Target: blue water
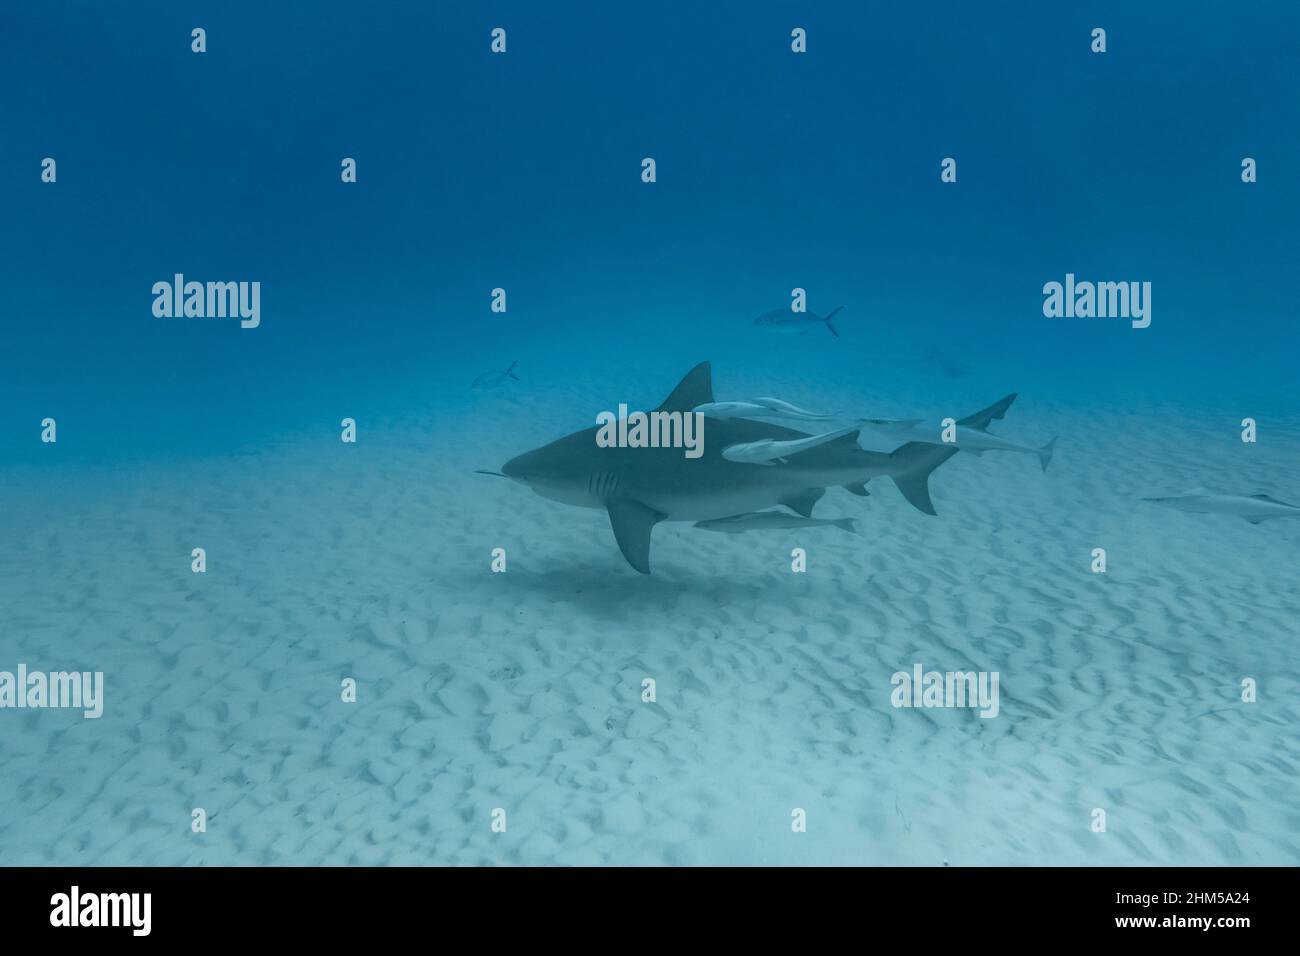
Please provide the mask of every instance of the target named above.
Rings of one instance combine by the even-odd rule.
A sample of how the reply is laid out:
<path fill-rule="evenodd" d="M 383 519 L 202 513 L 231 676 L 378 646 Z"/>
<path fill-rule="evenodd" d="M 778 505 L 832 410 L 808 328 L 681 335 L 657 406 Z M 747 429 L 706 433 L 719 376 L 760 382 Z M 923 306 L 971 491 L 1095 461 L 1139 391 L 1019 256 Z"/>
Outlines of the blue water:
<path fill-rule="evenodd" d="M 1295 425 L 1300 121 L 1297 4 L 1151 3 L 949 5 L 767 2 L 633 6 L 604 3 L 133 3 L 126 6 L 52 0 L 6 9 L 0 47 L 0 278 L 5 314 L 0 366 L 0 460 L 33 486 L 100 468 L 120 477 L 274 446 L 284 436 L 335 438 L 342 415 L 367 423 L 422 421 L 429 442 L 463 432 L 485 399 L 467 386 L 477 374 L 517 361 L 521 381 L 508 396 L 581 428 L 592 409 L 565 403 L 565 387 L 606 388 L 609 402 L 658 399 L 697 360 L 746 379 L 924 396 L 970 411 L 1014 390 L 1051 409 L 1148 414 L 1221 427 L 1230 442 L 1243 416 Z M 1042 286 L 1070 272 L 1082 280 L 1151 282 L 1152 325 L 1139 331 L 1120 319 L 1045 319 Z M 195 281 L 261 281 L 261 327 L 242 330 L 234 319 L 153 317 L 151 285 L 178 272 Z M 762 335 L 752 318 L 787 303 L 798 286 L 818 313 L 842 305 L 838 339 L 819 332 L 789 340 Z M 508 53 L 491 54 L 489 31 L 507 28 Z M 40 421 L 58 420 L 58 446 L 40 442 Z M 808 53 L 791 53 L 790 29 L 807 29 Z M 490 312 L 491 289 L 507 289 L 509 312 Z M 207 53 L 190 52 L 190 29 L 207 29 Z M 1241 182 L 1242 157 L 1258 160 L 1258 183 Z M 357 159 L 358 183 L 340 182 L 342 158 Z M 1106 28 L 1108 52 L 1091 53 L 1089 31 Z M 939 181 L 944 157 L 957 159 L 957 183 Z M 40 181 L 43 158 L 57 159 L 57 183 Z M 641 182 L 642 158 L 656 160 L 657 182 Z M 480 466 L 499 467 L 499 439 Z M 554 435 L 519 436 L 520 451 Z"/>
<path fill-rule="evenodd" d="M 328 401 L 374 415 L 398 408 L 425 383 L 539 354 L 582 376 L 585 358 L 647 347 L 647 339 L 695 339 L 689 357 L 748 361 L 773 349 L 745 328 L 752 315 L 787 304 L 791 287 L 805 287 L 816 311 L 844 304 L 843 339 L 806 358 L 879 372 L 891 349 L 943 347 L 978 369 L 995 362 L 1015 371 L 1015 387 L 1051 389 L 1076 399 L 1218 398 L 1237 407 L 1285 406 L 1294 390 L 1297 183 L 1289 168 L 1300 149 L 1292 3 L 1266 3 L 1242 17 L 1225 4 L 1114 4 L 1070 12 L 1031 2 L 924 12 L 906 5 L 808 4 L 693 5 L 632 14 L 597 3 L 564 6 L 396 3 L 360 15 L 351 4 L 133 4 L 131 12 L 60 2 L 9 11 L 0 66 L 6 97 L 0 176 L 6 326 L 3 455 L 39 462 L 36 422 L 51 413 L 68 429 L 62 459 L 210 452 L 299 426 Z M 1153 326 L 1139 333 L 1112 321 L 1045 321 L 1040 286 L 1070 271 L 1084 278 L 1153 282 Z M 195 280 L 261 280 L 263 326 L 243 332 L 229 322 L 153 318 L 150 286 L 178 271 Z M 487 310 L 491 288 L 509 292 L 508 320 Z M 508 26 L 508 54 L 490 55 L 488 31 Z M 808 29 L 809 53 L 790 53 L 790 26 Z M 1240 182 L 1241 157 L 1258 159 L 1259 183 Z M 358 159 L 359 183 L 340 183 L 342 157 Z M 1108 52 L 1088 51 L 1092 26 L 1108 29 Z M 939 183 L 939 161 L 957 158 L 958 183 Z M 207 28 L 208 53 L 190 53 L 189 30 Z M 40 182 L 40 159 L 58 160 L 57 184 Z M 642 157 L 657 159 L 658 183 L 640 182 Z"/>

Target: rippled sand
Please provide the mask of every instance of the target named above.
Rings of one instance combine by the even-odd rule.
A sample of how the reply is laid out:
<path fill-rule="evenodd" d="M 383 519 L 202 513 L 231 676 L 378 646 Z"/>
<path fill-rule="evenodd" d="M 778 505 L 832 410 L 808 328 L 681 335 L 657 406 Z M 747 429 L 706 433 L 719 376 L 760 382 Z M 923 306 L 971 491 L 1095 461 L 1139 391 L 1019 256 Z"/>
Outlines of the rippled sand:
<path fill-rule="evenodd" d="M 561 507 L 509 482 L 470 473 L 585 424 L 585 395 L 548 394 L 484 407 L 473 435 L 418 422 L 364 429 L 355 448 L 329 430 L 244 455 L 135 471 L 49 468 L 11 474 L 0 562 L 0 666 L 105 671 L 105 717 L 95 722 L 63 711 L 0 711 L 0 862 L 7 864 L 1299 864 L 1300 666 L 1296 574 L 1300 521 L 1263 523 L 1169 511 L 1137 500 L 1242 476 L 1241 451 L 1204 423 L 1056 409 L 1022 399 L 996 432 L 1031 443 L 1062 435 L 1048 474 L 1028 455 L 958 455 L 931 479 L 939 518 L 916 513 L 885 480 L 865 500 L 832 489 L 817 514 L 861 518 L 862 536 L 831 529 L 727 536 L 670 523 L 655 529 L 651 578 L 625 565 L 602 513 Z M 928 669 L 999 671 L 1001 714 L 891 708 L 890 676 L 919 662 Z M 1251 447 L 1250 477 L 1216 482 L 1224 490 L 1295 496 L 1299 441 Z M 207 548 L 208 573 L 190 573 L 190 548 Z M 1092 548 L 1108 549 L 1108 573 L 1089 573 Z M 789 572 L 792 547 L 808 549 L 807 574 Z M 489 573 L 492 548 L 507 549 L 509 572 Z M 1259 702 L 1240 702 L 1242 678 L 1258 681 Z M 358 703 L 340 701 L 342 678 L 358 680 Z M 191 833 L 192 808 L 207 810 L 207 833 Z M 807 811 L 807 833 L 791 832 L 792 809 Z M 641 702 L 643 678 L 656 680 L 657 703 Z M 1093 808 L 1106 810 L 1106 833 L 1091 831 Z M 507 832 L 492 832 L 493 808 L 506 810 Z M 1000 397 L 979 392 L 962 412 Z"/>

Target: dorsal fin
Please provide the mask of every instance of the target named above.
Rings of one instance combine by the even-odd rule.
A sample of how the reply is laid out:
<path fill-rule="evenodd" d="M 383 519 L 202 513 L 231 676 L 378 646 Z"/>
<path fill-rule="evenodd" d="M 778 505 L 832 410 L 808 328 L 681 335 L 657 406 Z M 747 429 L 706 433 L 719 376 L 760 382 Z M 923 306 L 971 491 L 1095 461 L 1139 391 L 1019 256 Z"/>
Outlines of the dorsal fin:
<path fill-rule="evenodd" d="M 668 412 L 676 411 L 689 412 L 697 406 L 714 402 L 711 381 L 711 367 L 708 361 L 696 365 L 681 381 L 672 392 L 656 410 Z"/>

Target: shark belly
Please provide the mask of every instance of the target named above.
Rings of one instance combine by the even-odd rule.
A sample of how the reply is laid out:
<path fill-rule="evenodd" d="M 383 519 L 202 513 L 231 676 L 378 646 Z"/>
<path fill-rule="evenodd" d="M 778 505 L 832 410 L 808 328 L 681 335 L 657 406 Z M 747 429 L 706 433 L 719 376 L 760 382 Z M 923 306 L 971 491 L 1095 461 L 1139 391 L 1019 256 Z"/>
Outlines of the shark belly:
<path fill-rule="evenodd" d="M 632 475 L 623 484 L 623 494 L 665 516 L 663 520 L 693 522 L 719 519 L 773 507 L 784 503 L 792 497 L 833 485 L 862 482 L 881 473 L 863 464 L 834 469 L 806 469 L 791 465 L 770 467 L 761 465 L 732 463 L 720 460 L 694 474 L 683 468 L 679 480 L 653 484 L 640 482 Z"/>

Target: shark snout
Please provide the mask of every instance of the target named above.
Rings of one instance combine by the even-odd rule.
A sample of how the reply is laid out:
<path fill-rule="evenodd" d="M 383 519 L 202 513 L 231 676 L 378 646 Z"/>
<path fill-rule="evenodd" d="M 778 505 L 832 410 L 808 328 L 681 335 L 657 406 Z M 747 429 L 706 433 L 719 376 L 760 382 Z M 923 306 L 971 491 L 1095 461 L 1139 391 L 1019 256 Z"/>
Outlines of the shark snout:
<path fill-rule="evenodd" d="M 532 452 L 528 452 L 511 459 L 504 464 L 501 469 L 502 474 L 509 479 L 524 485 L 534 485 L 547 474 L 544 463 L 538 461 L 536 454 Z"/>

